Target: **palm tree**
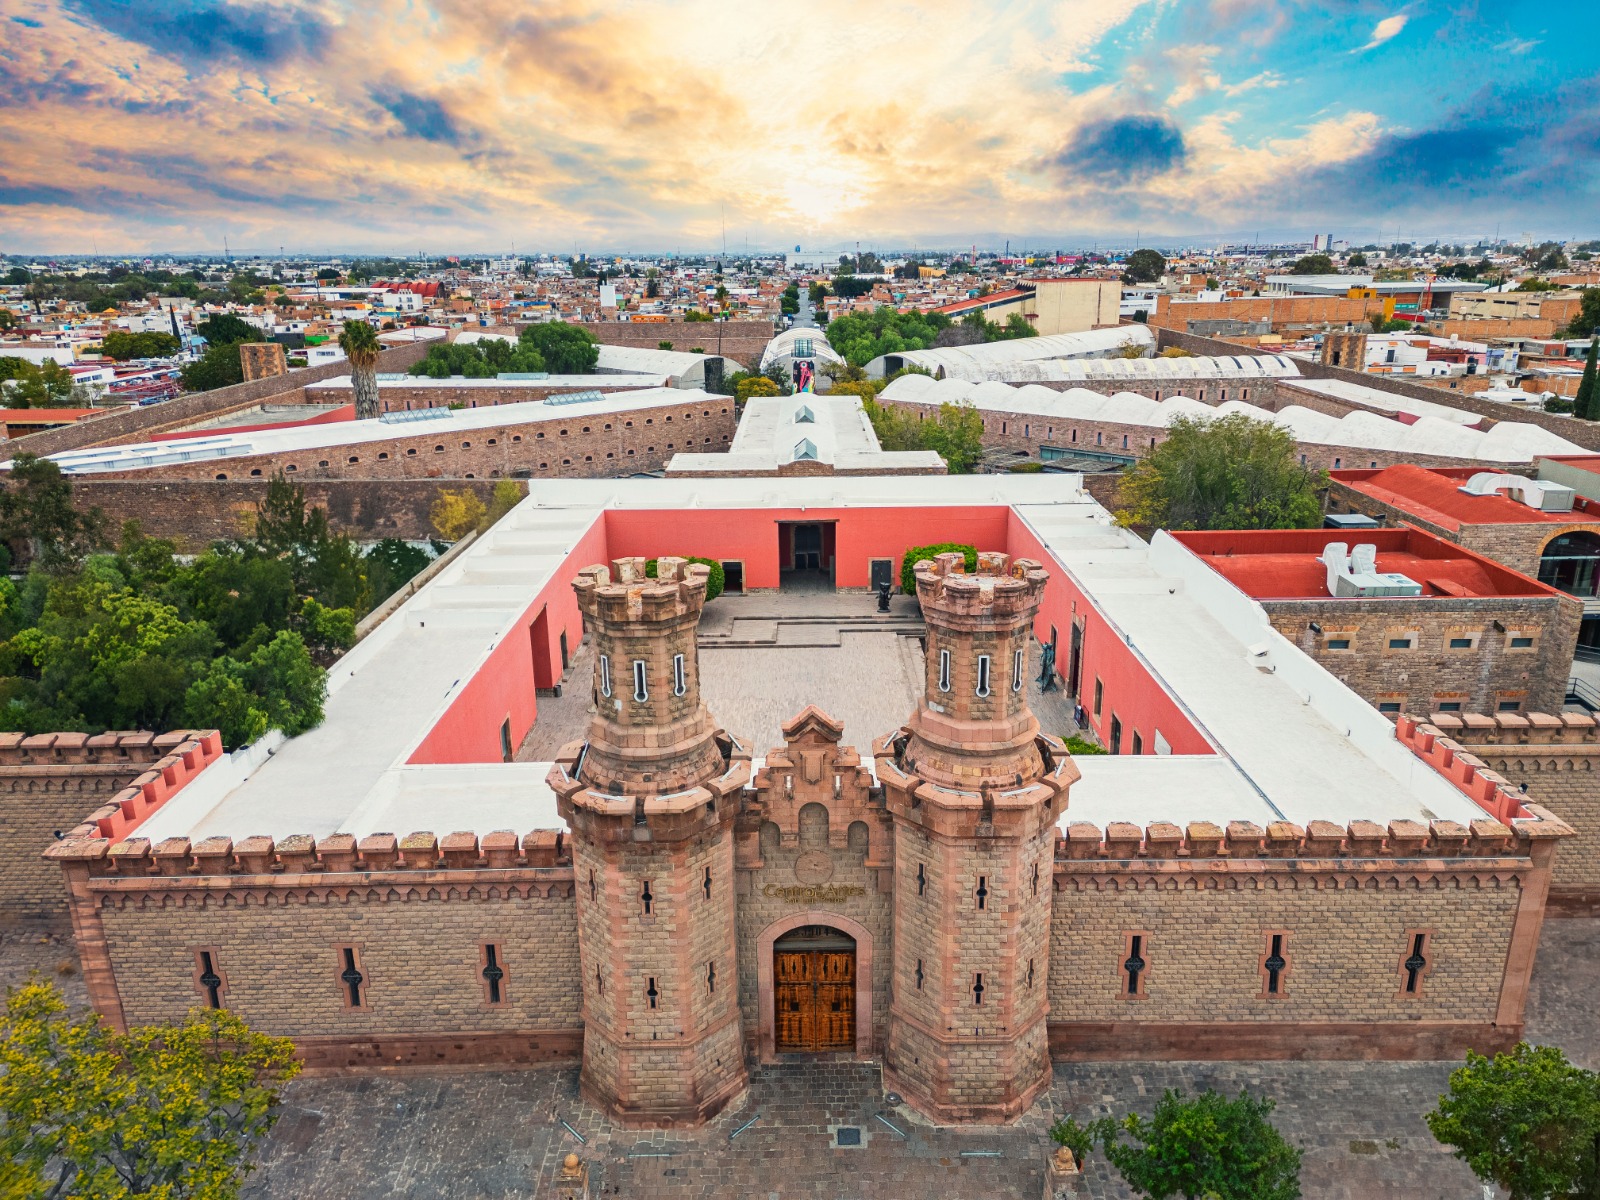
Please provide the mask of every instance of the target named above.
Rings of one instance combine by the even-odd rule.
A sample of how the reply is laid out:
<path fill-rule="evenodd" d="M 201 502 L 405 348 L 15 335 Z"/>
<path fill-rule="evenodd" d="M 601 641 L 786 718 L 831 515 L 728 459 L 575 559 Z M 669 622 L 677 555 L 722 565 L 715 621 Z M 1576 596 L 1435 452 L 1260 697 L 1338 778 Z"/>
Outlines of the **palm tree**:
<path fill-rule="evenodd" d="M 353 386 L 355 394 L 356 420 L 375 419 L 380 415 L 380 403 L 375 369 L 382 347 L 372 326 L 364 320 L 348 320 L 344 324 L 339 343 L 351 364 Z"/>

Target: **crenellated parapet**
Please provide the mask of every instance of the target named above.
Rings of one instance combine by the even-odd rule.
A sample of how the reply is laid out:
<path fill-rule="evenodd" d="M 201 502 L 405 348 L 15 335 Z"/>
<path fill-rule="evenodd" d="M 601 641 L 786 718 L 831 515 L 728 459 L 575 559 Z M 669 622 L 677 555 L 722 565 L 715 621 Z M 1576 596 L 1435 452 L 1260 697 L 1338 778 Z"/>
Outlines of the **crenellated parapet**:
<path fill-rule="evenodd" d="M 1502 821 L 1510 821 L 1524 814 L 1524 794 L 1501 775 L 1437 726 L 1418 722 L 1415 718 L 1399 717 L 1396 726 L 1396 737 L 1408 748 L 1487 812 Z"/>
<path fill-rule="evenodd" d="M 994 552 L 979 552 L 976 573 L 966 574 L 964 554 L 948 552 L 917 563 L 913 568 L 918 599 L 926 618 L 935 612 L 939 620 L 956 628 L 979 629 L 999 624 L 1011 625 L 1021 618 L 1030 618 L 1041 603 L 1048 576 L 1038 561 Z"/>
<path fill-rule="evenodd" d="M 1457 744 L 1507 746 L 1600 745 L 1600 723 L 1595 716 L 1585 713 L 1567 713 L 1553 714 L 1529 712 L 1484 714 L 1462 713 L 1433 713 L 1426 718 L 1408 717 L 1403 719 L 1417 727 L 1430 726 Z"/>
<path fill-rule="evenodd" d="M 125 787 L 88 815 L 80 825 L 62 833 L 63 840 L 91 838 L 119 839 L 153 814 L 224 753 L 219 732 L 176 731 L 165 734 L 100 734 L 103 739 L 130 739 L 134 745 L 160 754 Z M 55 740 L 80 737 L 85 735 L 50 734 L 43 737 Z"/>
<path fill-rule="evenodd" d="M 571 849 L 564 830 L 536 830 L 520 835 L 512 831 L 448 833 L 441 838 L 425 830 L 400 837 L 388 832 L 359 837 L 339 832 L 319 839 L 304 834 L 275 839 L 261 835 L 236 840 L 222 835 L 196 840 L 178 836 L 155 843 L 139 836 L 116 840 L 95 836 L 76 836 L 57 842 L 42 857 L 62 865 L 73 864 L 86 868 L 90 876 L 179 880 L 187 878 L 241 876 L 289 876 L 406 871 L 492 871 L 531 868 L 547 869 L 571 866 Z"/>
<path fill-rule="evenodd" d="M 1538 805 L 1531 805 L 1510 825 L 1487 816 L 1465 824 L 1444 820 L 1429 821 L 1393 820 L 1386 825 L 1359 820 L 1341 824 L 1316 819 L 1304 826 L 1283 820 L 1263 826 L 1243 820 L 1221 825 L 1199 820 L 1184 827 L 1164 821 L 1142 826 L 1127 822 L 1110 822 L 1103 828 L 1087 822 L 1071 822 L 1056 841 L 1057 864 L 1139 860 L 1200 863 L 1209 860 L 1430 860 L 1483 858 L 1529 858 L 1539 843 L 1572 835 L 1572 828 Z"/>
<path fill-rule="evenodd" d="M 705 602 L 709 567 L 671 556 L 657 559 L 657 574 L 653 579 L 646 574 L 647 559 L 640 557 L 616 558 L 610 565 L 592 565 L 582 569 L 572 584 L 578 603 L 586 619 L 615 629 L 634 624 L 656 625 L 686 620 L 698 621 Z"/>

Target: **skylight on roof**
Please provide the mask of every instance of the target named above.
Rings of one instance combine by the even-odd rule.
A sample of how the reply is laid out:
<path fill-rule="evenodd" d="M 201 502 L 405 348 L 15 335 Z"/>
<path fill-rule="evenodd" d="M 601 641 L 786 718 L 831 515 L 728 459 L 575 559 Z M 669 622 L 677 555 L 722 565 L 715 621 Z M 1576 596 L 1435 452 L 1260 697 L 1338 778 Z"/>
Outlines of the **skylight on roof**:
<path fill-rule="evenodd" d="M 813 411 L 807 405 L 801 405 L 797 411 L 794 418 L 795 423 L 814 423 L 815 419 Z"/>
<path fill-rule="evenodd" d="M 808 439 L 802 439 L 795 446 L 791 461 L 800 461 L 807 460 L 814 461 L 818 459 L 817 449 L 813 442 Z"/>

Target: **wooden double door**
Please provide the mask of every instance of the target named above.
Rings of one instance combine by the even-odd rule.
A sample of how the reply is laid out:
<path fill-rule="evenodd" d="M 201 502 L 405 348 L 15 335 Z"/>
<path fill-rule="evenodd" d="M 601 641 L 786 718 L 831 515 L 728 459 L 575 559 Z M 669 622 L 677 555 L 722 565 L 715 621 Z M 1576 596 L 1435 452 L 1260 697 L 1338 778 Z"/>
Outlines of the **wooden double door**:
<path fill-rule="evenodd" d="M 808 927 L 778 941 L 774 948 L 775 1048 L 778 1053 L 811 1053 L 855 1050 L 856 959 L 854 941 L 832 929 Z"/>

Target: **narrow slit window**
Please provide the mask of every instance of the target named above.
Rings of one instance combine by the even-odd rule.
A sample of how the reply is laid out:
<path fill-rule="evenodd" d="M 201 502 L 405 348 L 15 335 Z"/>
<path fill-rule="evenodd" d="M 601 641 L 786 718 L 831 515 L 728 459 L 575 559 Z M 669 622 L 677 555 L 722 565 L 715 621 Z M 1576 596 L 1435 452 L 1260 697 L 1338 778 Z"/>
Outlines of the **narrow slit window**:
<path fill-rule="evenodd" d="M 1429 934 L 1424 931 L 1411 931 L 1408 935 L 1408 953 L 1401 965 L 1403 980 L 1403 994 L 1407 996 L 1416 996 L 1422 994 L 1424 981 L 1432 965 L 1429 950 Z"/>
<path fill-rule="evenodd" d="M 925 868 L 923 864 L 919 863 L 917 870 L 917 889 L 919 897 L 925 894 L 926 883 Z"/>
<path fill-rule="evenodd" d="M 714 961 L 707 963 L 707 988 L 708 994 L 714 994 L 716 983 L 716 971 Z"/>
<path fill-rule="evenodd" d="M 1140 932 L 1127 935 L 1127 953 L 1121 965 L 1123 974 L 1123 996 L 1131 998 L 1144 997 L 1148 964 L 1146 957 L 1146 936 Z"/>
<path fill-rule="evenodd" d="M 213 951 L 199 949 L 196 953 L 197 961 L 196 982 L 197 988 L 205 998 L 207 1007 L 214 1009 L 223 1009 L 222 994 L 226 983 L 217 969 Z"/>
<path fill-rule="evenodd" d="M 648 1005 L 651 1010 L 657 1009 L 660 994 L 657 985 L 656 977 L 648 977 L 646 993 Z"/>
<path fill-rule="evenodd" d="M 592 868 L 589 873 L 589 889 L 592 902 L 597 900 L 597 880 L 595 871 Z"/>
<path fill-rule="evenodd" d="M 975 693 L 979 698 L 990 696 L 990 678 L 991 656 L 984 654 L 977 657 L 977 680 Z"/>
<path fill-rule="evenodd" d="M 643 880 L 640 897 L 643 915 L 648 916 L 653 914 L 654 897 L 649 880 Z"/>
<path fill-rule="evenodd" d="M 1011 688 L 1012 692 L 1020 692 L 1023 686 L 1024 678 L 1024 651 L 1020 648 L 1014 651 L 1013 662 L 1013 670 Z"/>
<path fill-rule="evenodd" d="M 939 657 L 938 689 L 942 692 L 949 692 L 951 688 L 951 655 L 949 650 L 941 650 Z"/>
<path fill-rule="evenodd" d="M 704 868 L 703 879 L 703 890 L 704 896 L 707 900 L 711 899 L 712 889 L 712 869 L 708 866 Z"/>
<path fill-rule="evenodd" d="M 1026 978 L 1026 984 L 1029 990 L 1033 988 L 1035 977 L 1035 960 L 1030 958 L 1028 964 Z"/>
<path fill-rule="evenodd" d="M 1285 994 L 1288 963 L 1286 952 L 1286 934 L 1276 932 L 1268 935 L 1266 950 L 1261 965 L 1263 998 L 1278 998 Z"/>
<path fill-rule="evenodd" d="M 481 973 L 485 983 L 485 999 L 488 1004 L 497 1005 L 503 1003 L 502 982 L 506 974 L 500 960 L 499 946 L 487 942 L 483 947 L 483 965 Z"/>
<path fill-rule="evenodd" d="M 673 694 L 677 697 L 683 696 L 687 692 L 685 658 L 684 654 L 675 654 L 673 660 Z"/>
<path fill-rule="evenodd" d="M 982 972 L 975 973 L 972 991 L 975 1006 L 981 1006 L 983 1003 L 983 998 L 985 990 L 985 986 Z"/>
<path fill-rule="evenodd" d="M 916 990 L 922 990 L 925 978 L 923 960 L 919 957 L 916 962 L 915 976 L 916 986 Z"/>
<path fill-rule="evenodd" d="M 1036 862 L 1032 867 L 1032 881 L 1031 879 L 1032 894 L 1038 896 L 1039 876 L 1039 866 Z"/>
<path fill-rule="evenodd" d="M 634 691 L 633 696 L 634 702 L 645 702 L 648 698 L 648 694 L 646 674 L 646 663 L 642 660 L 634 660 L 632 665 L 633 669 Z"/>
<path fill-rule="evenodd" d="M 597 995 L 604 996 L 604 981 L 601 969 L 598 965 L 595 970 L 596 991 Z"/>
<path fill-rule="evenodd" d="M 989 893 L 986 876 L 979 876 L 975 896 L 977 909 L 981 911 L 986 909 L 986 904 Z"/>
<path fill-rule="evenodd" d="M 612 694 L 611 666 L 609 656 L 603 654 L 598 656 L 600 683 L 600 689 L 602 696 L 610 698 Z"/>
<path fill-rule="evenodd" d="M 365 994 L 364 990 L 365 978 L 359 966 L 359 955 L 354 947 L 341 947 L 342 969 L 340 979 L 345 991 L 346 1007 L 351 1008 L 364 1008 Z"/>

